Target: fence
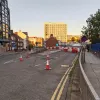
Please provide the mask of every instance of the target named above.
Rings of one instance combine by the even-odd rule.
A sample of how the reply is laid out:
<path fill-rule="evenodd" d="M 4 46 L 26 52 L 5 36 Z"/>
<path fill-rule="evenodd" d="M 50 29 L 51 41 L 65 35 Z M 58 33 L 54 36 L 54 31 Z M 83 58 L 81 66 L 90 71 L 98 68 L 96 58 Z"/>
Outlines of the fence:
<path fill-rule="evenodd" d="M 79 67 L 80 72 L 79 70 L 80 74 L 80 84 L 79 82 L 80 86 L 80 90 L 81 96 L 80 98 L 82 98 L 79 100 L 100 100 L 100 99 L 93 87 L 88 78 L 84 71 L 82 64 L 85 63 L 85 50 L 83 49 L 80 54 L 79 60 L 79 64 L 80 68 Z"/>
<path fill-rule="evenodd" d="M 100 58 L 100 43 L 95 43 L 97 44 L 92 44 L 90 50 L 91 48 L 91 52 L 95 55 Z"/>
<path fill-rule="evenodd" d="M 96 52 L 100 51 L 100 43 L 95 43 L 97 44 L 91 44 L 91 50 L 95 52 Z"/>

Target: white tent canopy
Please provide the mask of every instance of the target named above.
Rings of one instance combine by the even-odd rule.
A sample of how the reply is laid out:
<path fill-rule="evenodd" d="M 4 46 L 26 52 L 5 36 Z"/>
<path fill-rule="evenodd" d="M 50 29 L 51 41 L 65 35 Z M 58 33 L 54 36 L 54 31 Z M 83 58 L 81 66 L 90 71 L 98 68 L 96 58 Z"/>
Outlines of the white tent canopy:
<path fill-rule="evenodd" d="M 89 39 L 84 42 L 87 44 L 91 44 L 90 40 Z"/>

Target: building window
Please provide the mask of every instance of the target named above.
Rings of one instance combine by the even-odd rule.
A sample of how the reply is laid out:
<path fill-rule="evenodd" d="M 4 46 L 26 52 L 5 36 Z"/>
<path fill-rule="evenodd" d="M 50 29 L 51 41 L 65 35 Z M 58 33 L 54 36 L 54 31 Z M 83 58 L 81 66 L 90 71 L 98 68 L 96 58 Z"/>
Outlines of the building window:
<path fill-rule="evenodd" d="M 0 39 L 2 39 L 2 33 L 0 31 Z"/>
<path fill-rule="evenodd" d="M 10 30 L 10 15 L 9 14 L 10 14 L 9 8 L 8 8 L 8 2 L 6 0 L 0 0 L 0 4 L 2 5 L 0 6 L 0 15 L 2 15 L 0 16 L 0 21 L 2 24 L 0 24 L 0 31 L 1 33 L 0 33 L 0 36 L 2 39 L 8 39 L 9 36 L 8 36 L 8 34 Z M 7 29 L 5 24 L 7 24 L 8 25 L 8 28 Z M 2 35 L 1 35 L 2 34 Z"/>

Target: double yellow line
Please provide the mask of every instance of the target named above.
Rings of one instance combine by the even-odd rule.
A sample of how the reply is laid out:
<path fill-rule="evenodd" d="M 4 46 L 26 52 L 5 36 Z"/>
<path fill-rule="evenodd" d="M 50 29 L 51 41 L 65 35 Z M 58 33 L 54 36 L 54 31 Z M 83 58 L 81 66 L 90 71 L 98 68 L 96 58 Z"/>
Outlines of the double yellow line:
<path fill-rule="evenodd" d="M 72 67 L 68 68 L 64 75 L 62 78 L 59 84 L 58 84 L 58 86 L 57 86 L 56 90 L 54 92 L 53 96 L 51 97 L 51 100 L 60 100 L 63 90 L 67 80 L 68 80 L 68 76 L 69 76 L 69 74 L 73 67 L 74 67 L 74 64 L 75 64 L 76 60 L 77 60 L 78 56 L 75 57 L 75 59 L 73 60 L 73 62 L 72 62 Z M 60 88 L 60 87 L 62 87 Z M 60 89 L 60 90 L 59 89 Z M 58 90 L 59 90 L 59 91 Z M 58 94 L 58 95 L 57 95 Z"/>

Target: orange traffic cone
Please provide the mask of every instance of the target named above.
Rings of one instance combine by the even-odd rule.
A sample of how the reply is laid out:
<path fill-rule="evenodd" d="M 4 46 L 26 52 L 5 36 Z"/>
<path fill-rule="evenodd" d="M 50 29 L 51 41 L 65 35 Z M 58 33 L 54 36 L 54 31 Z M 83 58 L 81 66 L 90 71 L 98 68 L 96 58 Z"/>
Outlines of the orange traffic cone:
<path fill-rule="evenodd" d="M 51 70 L 49 63 L 49 60 L 47 60 L 46 67 L 45 69 L 47 70 Z"/>
<path fill-rule="evenodd" d="M 20 61 L 24 61 L 23 60 L 22 54 L 19 59 Z"/>

